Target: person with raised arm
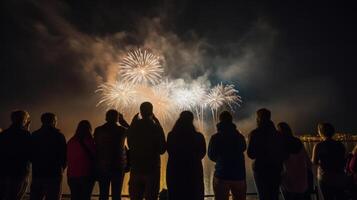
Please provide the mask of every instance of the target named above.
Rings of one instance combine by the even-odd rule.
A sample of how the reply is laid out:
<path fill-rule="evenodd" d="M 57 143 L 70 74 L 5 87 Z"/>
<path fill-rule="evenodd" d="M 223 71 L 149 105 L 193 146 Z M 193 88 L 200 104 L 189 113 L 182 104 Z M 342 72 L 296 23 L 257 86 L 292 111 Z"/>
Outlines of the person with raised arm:
<path fill-rule="evenodd" d="M 145 102 L 140 105 L 140 118 L 139 114 L 136 114 L 128 130 L 128 143 L 130 159 L 130 169 L 129 190 L 130 200 L 141 200 L 144 198 L 147 200 L 156 200 L 158 197 L 160 186 L 160 170 L 161 168 L 160 155 L 164 154 L 166 150 L 166 144 L 164 132 L 159 121 L 155 116 L 153 112 L 153 105 L 149 102 Z"/>

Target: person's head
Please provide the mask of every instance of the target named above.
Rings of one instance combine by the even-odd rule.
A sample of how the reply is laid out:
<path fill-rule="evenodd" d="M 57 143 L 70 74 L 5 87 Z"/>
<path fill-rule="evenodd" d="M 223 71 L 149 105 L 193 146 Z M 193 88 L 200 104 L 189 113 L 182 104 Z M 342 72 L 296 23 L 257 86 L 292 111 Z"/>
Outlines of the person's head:
<path fill-rule="evenodd" d="M 285 122 L 281 122 L 277 125 L 277 129 L 279 133 L 285 136 L 293 136 L 292 130 L 289 125 Z"/>
<path fill-rule="evenodd" d="M 57 118 L 55 114 L 53 113 L 49 113 L 50 112 L 46 113 L 43 113 L 41 116 L 41 121 L 43 126 L 50 127 L 56 127 L 57 125 Z"/>
<path fill-rule="evenodd" d="M 271 121 L 271 114 L 270 110 L 269 110 L 265 108 L 262 108 L 260 109 L 256 112 L 257 116 L 257 120 L 256 118 L 258 126 L 260 125 L 268 122 Z"/>
<path fill-rule="evenodd" d="M 92 131 L 92 127 L 89 121 L 87 120 L 84 120 L 80 121 L 78 125 L 76 130 L 75 135 L 76 136 L 81 139 L 85 138 L 86 137 L 91 136 Z"/>
<path fill-rule="evenodd" d="M 194 119 L 194 116 L 192 112 L 190 111 L 182 111 L 180 115 L 174 126 L 172 131 L 174 132 L 177 131 L 187 131 L 192 132 L 190 131 L 195 131 L 195 128 L 193 123 Z"/>
<path fill-rule="evenodd" d="M 152 116 L 153 114 L 153 105 L 149 102 L 143 102 L 140 106 L 140 113 L 143 119 L 144 118 L 148 118 Z"/>
<path fill-rule="evenodd" d="M 111 109 L 107 111 L 106 114 L 106 121 L 109 123 L 117 123 L 119 119 L 119 113 L 118 111 L 114 109 Z"/>
<path fill-rule="evenodd" d="M 319 123 L 318 126 L 318 132 L 320 136 L 324 138 L 329 139 L 333 137 L 335 133 L 335 129 L 332 124 L 328 123 Z"/>
<path fill-rule="evenodd" d="M 13 125 L 19 126 L 23 127 L 28 122 L 30 118 L 30 116 L 28 112 L 23 110 L 16 110 L 11 113 L 11 121 Z"/>
<path fill-rule="evenodd" d="M 226 111 L 224 111 L 220 113 L 219 118 L 220 122 L 232 122 L 233 120 L 233 118 L 230 112 Z"/>

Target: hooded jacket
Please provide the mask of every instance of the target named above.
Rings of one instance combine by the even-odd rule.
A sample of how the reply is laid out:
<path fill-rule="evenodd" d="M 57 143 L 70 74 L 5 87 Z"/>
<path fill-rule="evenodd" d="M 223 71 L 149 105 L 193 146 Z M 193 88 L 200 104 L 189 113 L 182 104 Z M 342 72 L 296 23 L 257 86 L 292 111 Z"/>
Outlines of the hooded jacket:
<path fill-rule="evenodd" d="M 225 180 L 231 180 L 235 181 L 240 180 L 245 180 L 246 174 L 244 152 L 246 149 L 246 142 L 244 137 L 236 128 L 235 124 L 228 122 L 221 122 L 217 124 L 217 133 L 212 136 L 209 143 L 208 152 L 208 156 L 212 161 L 216 162 L 215 169 L 215 177 Z"/>
<path fill-rule="evenodd" d="M 283 166 L 283 162 L 288 158 L 289 154 L 288 150 L 284 142 L 284 138 L 278 135 L 273 122 L 271 121 L 267 121 L 251 132 L 249 136 L 249 143 L 247 153 L 249 158 L 254 159 L 253 166 L 253 171 L 263 173 L 281 173 Z"/>

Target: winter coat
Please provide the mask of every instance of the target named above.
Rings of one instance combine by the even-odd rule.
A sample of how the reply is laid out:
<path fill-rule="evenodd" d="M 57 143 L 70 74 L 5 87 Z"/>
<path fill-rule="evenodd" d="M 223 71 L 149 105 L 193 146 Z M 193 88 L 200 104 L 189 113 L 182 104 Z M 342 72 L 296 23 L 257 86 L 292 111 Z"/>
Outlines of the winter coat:
<path fill-rule="evenodd" d="M 206 146 L 204 137 L 201 133 L 189 131 L 182 130 L 177 132 L 171 132 L 168 134 L 167 145 L 168 157 L 167 170 L 167 174 L 166 176 L 169 194 L 169 198 L 175 200 L 183 199 L 200 200 L 204 200 L 204 188 L 203 171 L 202 160 L 206 153 Z"/>
<path fill-rule="evenodd" d="M 37 178 L 58 178 L 62 177 L 63 170 L 66 168 L 66 141 L 64 136 L 58 129 L 51 127 L 47 127 L 43 126 L 38 130 L 32 133 L 31 140 L 31 151 L 32 173 L 32 177 Z"/>
<path fill-rule="evenodd" d="M 249 158 L 254 159 L 253 166 L 253 171 L 259 173 L 267 174 L 268 173 L 280 174 L 282 170 L 284 161 L 288 156 L 289 154 L 284 143 L 283 137 L 278 135 L 273 122 L 270 121 L 263 124 L 251 132 L 249 136 L 249 142 L 248 147 L 247 154 Z"/>
<path fill-rule="evenodd" d="M 217 124 L 217 128 L 218 132 L 211 137 L 208 149 L 208 156 L 212 161 L 216 162 L 215 169 L 215 177 L 219 178 L 219 179 L 235 181 L 241 180 L 245 180 L 246 174 L 244 152 L 246 149 L 246 142 L 244 136 L 238 131 L 233 123 L 229 122 L 222 122 Z"/>
<path fill-rule="evenodd" d="M 7 129 L 0 133 L 0 156 L 1 160 L 0 169 L 0 178 L 5 176 L 9 177 L 13 177 L 22 178 L 28 175 L 29 171 L 30 151 L 30 133 L 23 128 L 12 125 Z"/>
<path fill-rule="evenodd" d="M 128 143 L 130 160 L 131 172 L 137 172 L 143 174 L 147 174 L 152 172 L 156 170 L 161 167 L 160 160 L 160 155 L 166 151 L 166 145 L 165 136 L 162 128 L 160 124 L 156 123 L 150 119 L 139 119 L 133 122 L 132 123 L 128 130 Z"/>
<path fill-rule="evenodd" d="M 94 132 L 94 139 L 96 146 L 96 162 L 97 168 L 99 172 L 108 173 L 116 172 L 116 171 L 124 169 L 125 165 L 124 144 L 126 136 L 126 129 L 123 127 L 115 123 L 106 123 L 101 126 L 96 128 Z"/>

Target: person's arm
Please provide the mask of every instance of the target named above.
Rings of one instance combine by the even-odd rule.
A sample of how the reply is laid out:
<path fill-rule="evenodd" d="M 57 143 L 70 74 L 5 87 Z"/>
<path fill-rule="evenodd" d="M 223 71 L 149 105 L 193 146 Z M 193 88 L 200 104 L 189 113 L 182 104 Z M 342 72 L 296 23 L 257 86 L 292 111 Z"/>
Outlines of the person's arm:
<path fill-rule="evenodd" d="M 119 120 L 118 120 L 120 125 L 121 125 L 126 128 L 130 128 L 128 127 L 130 126 L 124 118 L 123 114 L 119 113 Z"/>
<path fill-rule="evenodd" d="M 241 134 L 239 134 L 239 145 L 240 149 L 242 152 L 246 151 L 247 147 L 246 141 L 244 136 Z"/>
<path fill-rule="evenodd" d="M 201 159 L 203 159 L 207 152 L 206 148 L 206 144 L 204 136 L 200 133 L 199 134 L 199 142 L 198 157 Z"/>
<path fill-rule="evenodd" d="M 319 143 L 315 145 L 313 149 L 311 161 L 312 165 L 312 170 L 314 177 L 317 177 L 317 170 L 319 162 Z"/>
<path fill-rule="evenodd" d="M 217 156 L 218 158 L 217 151 L 217 146 L 216 142 L 217 143 L 215 138 L 213 135 L 210 139 L 208 147 L 208 155 L 209 159 L 213 161 L 213 162 L 217 162 Z"/>
<path fill-rule="evenodd" d="M 63 170 L 67 167 L 67 146 L 65 138 L 63 134 L 62 133 L 60 140 L 60 159 Z"/>
<path fill-rule="evenodd" d="M 304 155 L 307 167 L 307 168 L 311 170 L 312 168 L 312 164 L 311 160 L 308 155 L 306 151 L 305 147 L 301 147 L 304 149 L 302 150 Z"/>
<path fill-rule="evenodd" d="M 135 122 L 136 123 L 139 119 L 139 113 L 137 113 L 132 119 L 130 126 L 133 126 Z"/>
<path fill-rule="evenodd" d="M 28 162 L 31 162 L 31 133 L 28 131 L 26 131 L 26 138 L 24 150 L 24 154 L 26 155 L 26 158 Z"/>
<path fill-rule="evenodd" d="M 133 131 L 135 127 L 134 123 L 133 125 L 132 123 L 129 128 L 126 130 L 127 142 L 127 143 L 129 150 L 132 148 L 132 141 L 133 135 Z"/>
<path fill-rule="evenodd" d="M 166 144 L 167 146 L 165 136 L 162 126 L 161 128 L 161 125 L 158 124 L 157 128 L 158 134 L 158 149 L 160 154 L 164 154 L 166 151 Z"/>
<path fill-rule="evenodd" d="M 354 154 L 353 157 L 352 157 L 348 167 L 349 167 L 349 169 L 352 173 L 353 171 L 353 174 L 357 175 L 357 154 Z"/>
<path fill-rule="evenodd" d="M 257 156 L 257 151 L 256 151 L 258 147 L 257 142 L 255 137 L 254 132 L 251 132 L 249 136 L 248 146 L 247 153 L 247 154 L 250 159 L 255 159 Z"/>
<path fill-rule="evenodd" d="M 313 148 L 312 156 L 311 160 L 312 164 L 316 165 L 320 164 L 318 163 L 319 161 L 319 155 L 318 157 L 319 149 L 319 144 L 316 144 Z"/>
<path fill-rule="evenodd" d="M 94 131 L 93 136 L 94 142 L 96 143 L 97 142 L 98 134 L 98 129 L 97 127 Z"/>

